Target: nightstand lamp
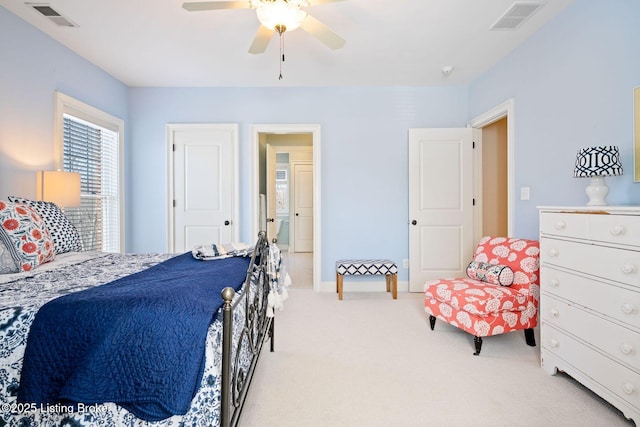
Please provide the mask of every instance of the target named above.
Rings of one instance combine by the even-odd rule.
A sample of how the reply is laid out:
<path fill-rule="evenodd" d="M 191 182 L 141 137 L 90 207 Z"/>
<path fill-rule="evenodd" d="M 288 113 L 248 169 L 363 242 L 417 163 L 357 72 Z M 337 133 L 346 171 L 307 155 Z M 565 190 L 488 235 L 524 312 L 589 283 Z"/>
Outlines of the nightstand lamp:
<path fill-rule="evenodd" d="M 586 192 L 589 198 L 588 206 L 602 206 L 607 205 L 605 199 L 608 192 L 608 187 L 605 182 L 604 177 L 622 175 L 623 169 L 620 160 L 619 150 L 617 146 L 598 146 L 580 149 L 577 154 L 574 173 L 574 177 L 581 178 L 590 177 L 589 185 L 586 188 Z"/>
<path fill-rule="evenodd" d="M 67 207 L 75 207 L 81 204 L 80 198 L 81 194 L 80 175 L 79 173 L 60 171 L 39 171 L 37 174 L 37 194 L 38 200 L 52 202 L 62 208 Z"/>

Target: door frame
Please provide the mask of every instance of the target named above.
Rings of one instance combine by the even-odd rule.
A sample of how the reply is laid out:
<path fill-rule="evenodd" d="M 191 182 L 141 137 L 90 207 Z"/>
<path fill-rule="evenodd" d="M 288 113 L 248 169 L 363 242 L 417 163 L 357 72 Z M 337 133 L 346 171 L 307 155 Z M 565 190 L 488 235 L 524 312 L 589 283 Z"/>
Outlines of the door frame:
<path fill-rule="evenodd" d="M 227 130 L 232 132 L 233 136 L 232 146 L 233 176 L 233 184 L 232 195 L 233 199 L 232 208 L 232 240 L 237 241 L 238 237 L 239 223 L 239 168 L 238 145 L 238 124 L 234 123 L 219 124 L 215 123 L 185 124 L 179 123 L 170 123 L 166 125 L 167 139 L 167 181 L 166 185 L 167 191 L 167 238 L 166 243 L 167 247 L 166 251 L 170 253 L 174 252 L 174 225 L 175 227 L 174 206 L 173 202 L 175 197 L 174 184 L 174 132 L 182 130 Z"/>
<path fill-rule="evenodd" d="M 473 119 L 469 122 L 468 126 L 481 129 L 503 118 L 507 117 L 507 207 L 508 205 L 507 219 L 508 235 L 513 236 L 514 193 L 515 179 L 515 152 L 514 154 L 515 141 L 514 98 L 510 99 L 496 106 Z M 476 196 L 476 211 L 474 227 L 475 241 L 480 241 L 482 231 L 482 138 L 479 139 L 474 155 L 474 163 L 476 166 L 474 169 L 474 193 Z"/>
<path fill-rule="evenodd" d="M 313 190 L 313 202 L 314 206 L 313 213 L 314 218 L 313 233 L 313 291 L 318 292 L 321 288 L 322 245 L 321 238 L 321 211 L 321 128 L 319 124 L 253 124 L 251 128 L 252 157 L 251 162 L 251 192 L 250 199 L 251 212 L 252 236 L 257 236 L 258 231 L 259 199 L 259 136 L 264 133 L 279 134 L 289 134 L 310 133 L 312 137 Z"/>

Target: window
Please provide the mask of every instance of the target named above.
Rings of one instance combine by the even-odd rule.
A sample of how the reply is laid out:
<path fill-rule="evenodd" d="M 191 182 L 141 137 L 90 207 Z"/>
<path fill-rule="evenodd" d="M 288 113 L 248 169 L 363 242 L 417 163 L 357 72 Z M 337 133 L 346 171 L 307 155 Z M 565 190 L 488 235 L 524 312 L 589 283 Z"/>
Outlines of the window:
<path fill-rule="evenodd" d="M 123 225 L 122 160 L 123 121 L 59 93 L 56 97 L 57 152 L 60 157 L 57 163 L 58 168 L 68 171 L 81 173 L 81 207 L 65 207 L 65 213 L 76 227 L 82 239 L 85 250 L 96 250 L 108 252 L 122 252 L 124 248 Z"/>

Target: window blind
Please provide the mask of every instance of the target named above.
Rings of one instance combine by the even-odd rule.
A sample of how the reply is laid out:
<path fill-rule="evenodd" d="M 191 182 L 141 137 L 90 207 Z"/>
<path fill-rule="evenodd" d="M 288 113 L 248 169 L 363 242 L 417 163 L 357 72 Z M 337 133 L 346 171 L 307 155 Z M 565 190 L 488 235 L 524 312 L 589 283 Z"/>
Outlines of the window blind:
<path fill-rule="evenodd" d="M 98 250 L 108 252 L 118 252 L 120 248 L 119 199 L 119 148 L 118 133 L 83 120 L 68 114 L 64 114 L 63 129 L 64 171 L 79 172 L 81 179 L 81 207 L 65 208 L 65 213 L 76 227 L 82 239 L 85 250 Z"/>

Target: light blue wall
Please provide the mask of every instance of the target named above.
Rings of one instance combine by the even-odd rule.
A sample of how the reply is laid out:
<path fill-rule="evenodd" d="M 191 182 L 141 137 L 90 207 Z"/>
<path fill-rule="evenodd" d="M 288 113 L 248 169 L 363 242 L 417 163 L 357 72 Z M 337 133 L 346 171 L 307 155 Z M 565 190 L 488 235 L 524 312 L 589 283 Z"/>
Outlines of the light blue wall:
<path fill-rule="evenodd" d="M 166 123 L 222 122 L 240 123 L 241 201 L 241 239 L 250 241 L 250 125 L 258 123 L 316 123 L 322 126 L 322 235 L 323 253 L 322 280 L 333 281 L 333 260 L 346 256 L 389 256 L 399 262 L 408 255 L 407 132 L 410 127 L 462 127 L 471 119 L 512 97 L 515 102 L 515 148 L 516 195 L 522 185 L 531 187 L 531 201 L 516 201 L 514 234 L 523 237 L 537 237 L 537 205 L 558 204 L 585 205 L 584 181 L 571 177 L 576 148 L 599 144 L 618 144 L 621 149 L 625 175 L 608 179 L 611 203 L 640 204 L 640 185 L 632 182 L 632 88 L 640 85 L 640 0 L 575 0 L 565 11 L 469 87 L 384 88 L 129 88 L 0 7 L 0 199 L 12 193 L 32 197 L 35 193 L 35 170 L 53 167 L 53 94 L 56 89 L 126 121 L 127 243 L 128 251 L 164 251 L 166 242 Z M 400 280 L 406 280 L 406 270 L 401 270 Z"/>
<path fill-rule="evenodd" d="M 166 247 L 166 184 L 167 178 L 166 123 L 239 123 L 241 181 L 240 186 L 241 240 L 252 241 L 250 216 L 251 164 L 252 153 L 250 129 L 251 124 L 278 123 L 320 124 L 321 128 L 322 220 L 323 281 L 332 281 L 335 274 L 335 260 L 342 257 L 389 257 L 400 263 L 408 255 L 408 129 L 412 127 L 465 127 L 468 115 L 466 87 L 452 87 L 408 88 L 385 88 L 131 88 L 129 105 L 132 141 L 127 151 L 129 194 L 127 216 L 129 250 L 138 252 L 163 251 Z M 400 280 L 407 280 L 406 270 L 401 270 Z"/>
<path fill-rule="evenodd" d="M 625 175 L 606 178 L 610 191 L 607 200 L 610 204 L 640 204 L 640 183 L 633 183 L 633 88 L 640 86 L 640 0 L 575 0 L 566 10 L 469 87 L 470 117 L 474 117 L 513 97 L 515 105 L 515 198 L 519 197 L 519 187 L 531 187 L 531 201 L 516 201 L 514 235 L 536 239 L 538 231 L 537 205 L 586 205 L 587 199 L 584 190 L 588 180 L 572 178 L 577 148 L 599 145 L 619 145 Z"/>
<path fill-rule="evenodd" d="M 59 91 L 120 118 L 127 120 L 127 87 L 122 83 L 6 10 L 0 6 L 0 198 L 4 199 L 9 195 L 18 195 L 26 197 L 36 197 L 36 170 L 54 168 L 53 128 L 54 124 L 54 92 Z"/>

